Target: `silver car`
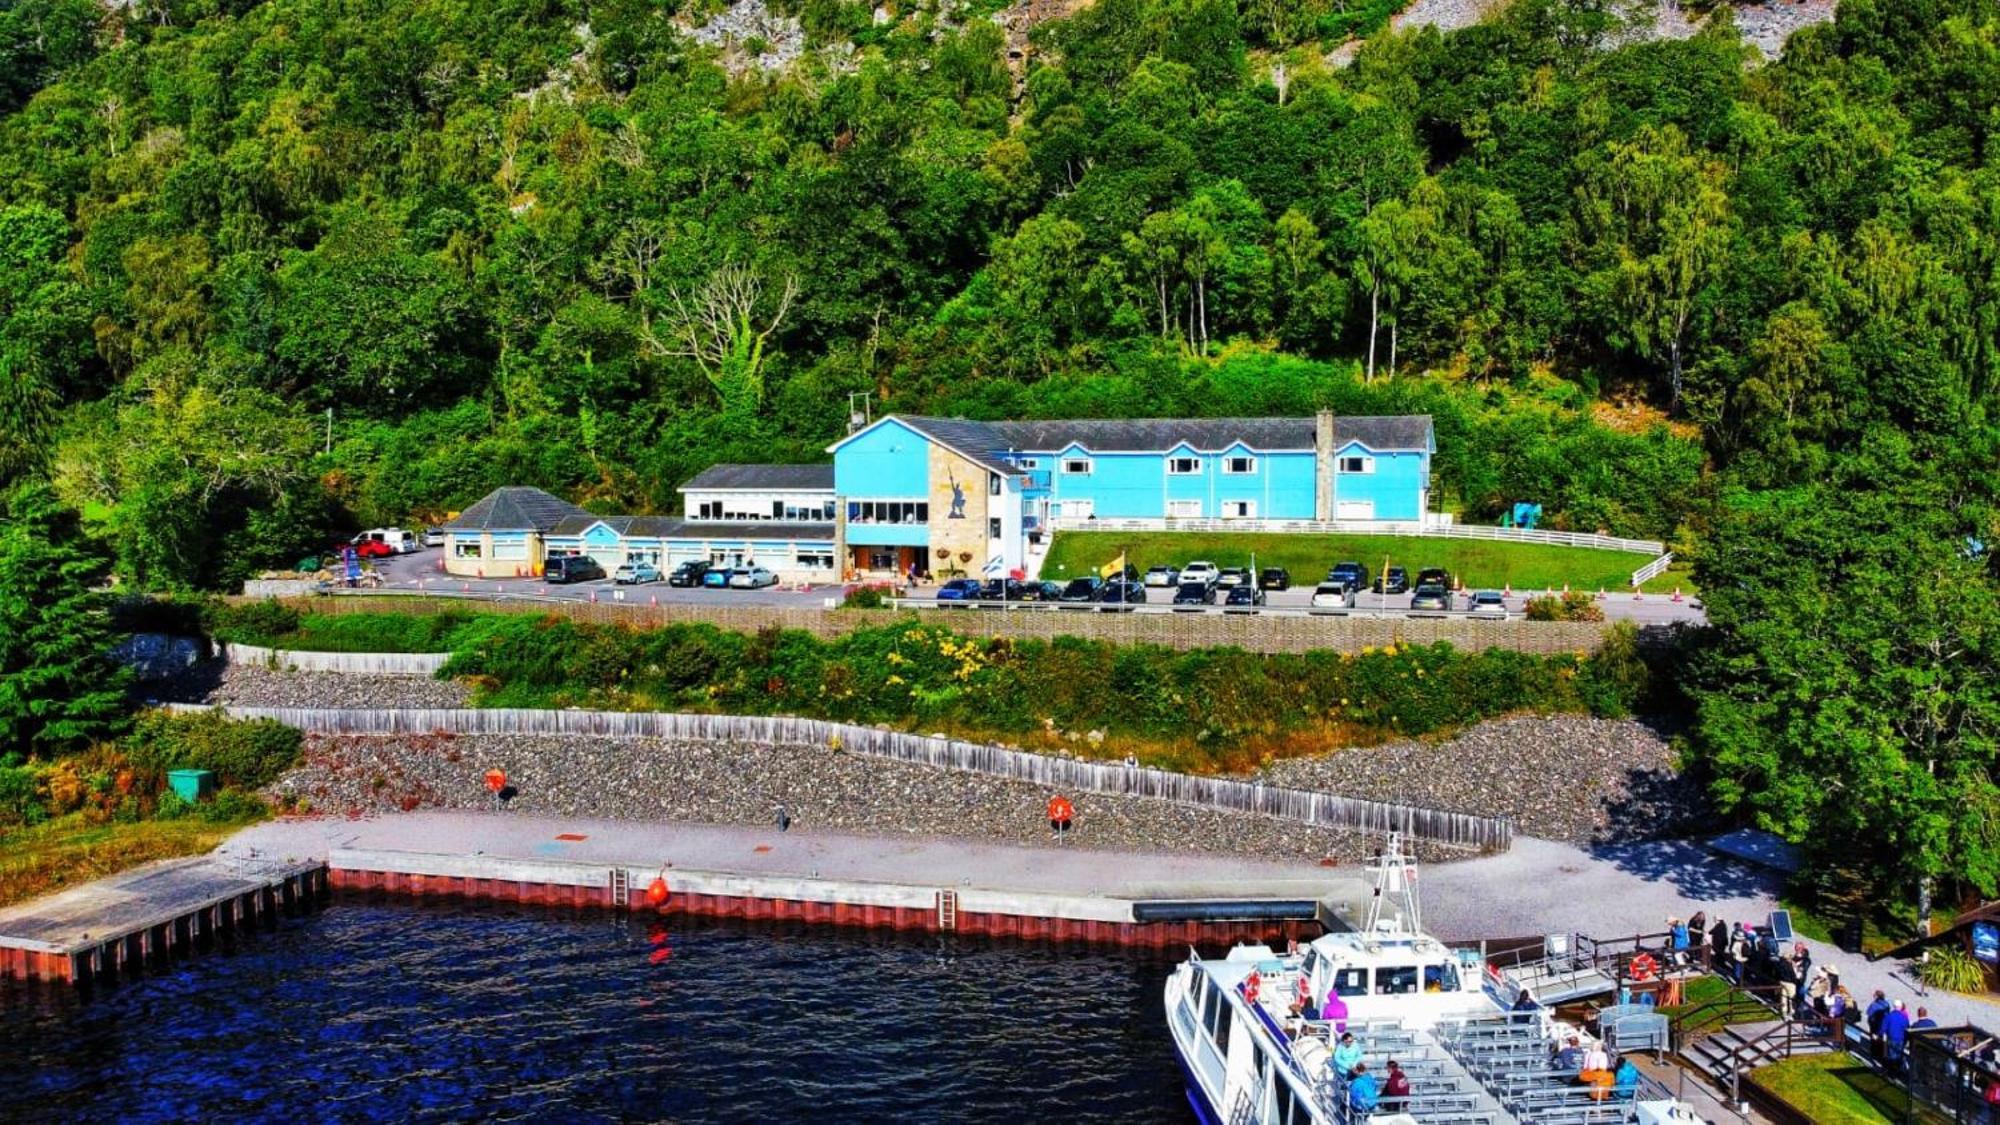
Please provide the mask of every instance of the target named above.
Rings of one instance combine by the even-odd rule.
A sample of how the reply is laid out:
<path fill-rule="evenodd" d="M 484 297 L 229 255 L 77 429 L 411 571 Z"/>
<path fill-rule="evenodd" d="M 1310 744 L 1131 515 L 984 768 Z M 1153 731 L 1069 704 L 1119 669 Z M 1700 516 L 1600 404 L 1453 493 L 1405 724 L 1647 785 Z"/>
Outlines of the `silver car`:
<path fill-rule="evenodd" d="M 623 585 L 652 583 L 660 580 L 661 575 L 657 567 L 647 561 L 628 561 L 615 569 L 613 576 L 614 584 Z"/>
<path fill-rule="evenodd" d="M 1489 590 L 1479 590 L 1471 595 L 1467 605 L 1468 612 L 1482 616 L 1496 616 L 1504 619 L 1510 616 L 1501 592 Z"/>
<path fill-rule="evenodd" d="M 1310 604 L 1314 608 L 1326 609 L 1337 608 L 1353 608 L 1356 604 L 1356 594 L 1353 587 L 1343 582 L 1323 582 L 1316 587 L 1312 595 Z"/>
<path fill-rule="evenodd" d="M 751 565 L 737 570 L 729 576 L 728 584 L 731 588 L 744 589 L 755 589 L 775 585 L 779 580 L 771 570 L 758 565 Z"/>

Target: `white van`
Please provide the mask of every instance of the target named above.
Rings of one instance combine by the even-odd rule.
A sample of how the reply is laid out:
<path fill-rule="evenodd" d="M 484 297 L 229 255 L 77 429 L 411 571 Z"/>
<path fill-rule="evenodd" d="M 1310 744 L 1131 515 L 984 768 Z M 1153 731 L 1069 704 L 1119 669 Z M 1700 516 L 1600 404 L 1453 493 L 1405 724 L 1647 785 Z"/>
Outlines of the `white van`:
<path fill-rule="evenodd" d="M 414 532 L 399 528 L 384 528 L 370 529 L 359 534 L 352 540 L 356 545 L 368 541 L 383 542 L 395 553 L 400 554 L 414 553 L 422 548 L 422 541 Z"/>

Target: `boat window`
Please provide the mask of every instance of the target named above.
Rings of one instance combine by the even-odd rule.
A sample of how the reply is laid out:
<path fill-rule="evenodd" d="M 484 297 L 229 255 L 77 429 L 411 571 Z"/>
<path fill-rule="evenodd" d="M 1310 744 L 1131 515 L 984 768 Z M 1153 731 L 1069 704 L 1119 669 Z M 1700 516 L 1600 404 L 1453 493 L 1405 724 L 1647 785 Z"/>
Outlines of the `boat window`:
<path fill-rule="evenodd" d="M 1354 996 L 1367 994 L 1368 972 L 1366 968 L 1342 968 L 1334 974 L 1333 989 L 1340 996 Z"/>
<path fill-rule="evenodd" d="M 1210 977 L 1211 987 L 1204 1006 L 1203 1021 L 1211 1039 L 1219 1048 L 1227 1049 L 1227 1036 L 1230 1028 L 1232 1013 L 1231 1007 L 1220 986 Z"/>
<path fill-rule="evenodd" d="M 1461 986 L 1455 964 L 1448 962 L 1438 965 L 1432 965 L 1424 967 L 1424 987 L 1426 992 L 1457 992 Z"/>
<path fill-rule="evenodd" d="M 1309 947 L 1301 966 L 1301 974 L 1309 981 L 1315 977 L 1319 961 L 1317 950 Z"/>
<path fill-rule="evenodd" d="M 1416 966 L 1387 966 L 1376 969 L 1376 993 L 1381 994 L 1403 994 L 1416 992 L 1418 985 L 1418 970 Z"/>

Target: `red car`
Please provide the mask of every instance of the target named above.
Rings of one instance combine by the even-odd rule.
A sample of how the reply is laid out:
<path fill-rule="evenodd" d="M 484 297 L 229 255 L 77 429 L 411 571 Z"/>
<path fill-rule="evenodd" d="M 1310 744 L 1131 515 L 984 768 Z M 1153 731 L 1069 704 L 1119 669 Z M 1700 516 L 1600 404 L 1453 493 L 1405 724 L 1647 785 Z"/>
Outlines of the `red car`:
<path fill-rule="evenodd" d="M 395 552 L 393 548 L 385 541 L 374 539 L 365 539 L 358 542 L 345 545 L 353 548 L 358 558 L 383 558 L 392 556 Z"/>

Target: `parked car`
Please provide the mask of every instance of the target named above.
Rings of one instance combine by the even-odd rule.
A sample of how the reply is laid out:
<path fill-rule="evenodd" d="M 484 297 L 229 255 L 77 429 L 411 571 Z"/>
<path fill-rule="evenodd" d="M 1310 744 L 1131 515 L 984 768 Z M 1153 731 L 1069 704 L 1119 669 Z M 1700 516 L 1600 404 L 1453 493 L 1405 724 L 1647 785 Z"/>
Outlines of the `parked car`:
<path fill-rule="evenodd" d="M 1467 604 L 1467 610 L 1475 615 L 1507 617 L 1510 615 L 1500 592 L 1491 590 L 1482 590 L 1472 593 Z"/>
<path fill-rule="evenodd" d="M 412 553 L 420 549 L 422 544 L 416 533 L 400 528 L 391 527 L 365 530 L 353 538 L 352 543 L 358 547 L 365 542 L 378 542 L 386 545 L 391 553 L 399 554 Z"/>
<path fill-rule="evenodd" d="M 1219 588 L 1227 589 L 1242 585 L 1253 584 L 1251 574 L 1247 568 L 1236 567 L 1222 569 L 1217 576 L 1214 583 Z"/>
<path fill-rule="evenodd" d="M 702 585 L 704 576 L 711 569 L 711 564 L 704 560 L 691 560 L 680 563 L 669 575 L 666 582 L 672 587 L 696 587 Z"/>
<path fill-rule="evenodd" d="M 768 587 L 778 584 L 778 578 L 775 573 L 760 565 L 752 565 L 737 569 L 729 578 L 729 587 L 733 589 L 755 589 Z"/>
<path fill-rule="evenodd" d="M 1382 575 L 1376 578 L 1372 588 L 1376 594 L 1403 594 L 1408 592 L 1410 587 L 1406 568 L 1401 566 L 1391 566 L 1386 568 Z"/>
<path fill-rule="evenodd" d="M 1448 611 L 1454 608 L 1452 592 L 1444 586 L 1431 584 L 1419 584 L 1411 598 L 1410 609 L 1417 610 Z"/>
<path fill-rule="evenodd" d="M 1147 591 L 1142 583 L 1128 580 L 1115 580 L 1105 584 L 1099 592 L 1097 601 L 1109 605 L 1120 605 L 1141 604 L 1147 601 Z"/>
<path fill-rule="evenodd" d="M 1326 582 L 1340 581 L 1356 591 L 1370 585 L 1370 572 L 1364 564 L 1351 561 L 1343 561 L 1331 568 L 1326 576 Z"/>
<path fill-rule="evenodd" d="M 711 564 L 703 573 L 701 577 L 701 587 L 706 588 L 729 588 L 734 572 L 734 568 Z"/>
<path fill-rule="evenodd" d="M 1288 590 L 1291 586 L 1291 577 L 1287 569 L 1279 567 L 1268 567 L 1263 569 L 1260 575 L 1258 584 L 1261 589 L 1267 591 L 1281 591 Z"/>
<path fill-rule="evenodd" d="M 1311 606 L 1315 608 L 1331 609 L 1340 608 L 1353 608 L 1356 604 L 1356 594 L 1352 587 L 1343 582 L 1323 582 L 1316 587 L 1311 597 Z"/>
<path fill-rule="evenodd" d="M 1143 584 L 1148 587 L 1161 588 L 1173 588 L 1179 584 L 1181 576 L 1179 570 L 1172 566 L 1163 565 L 1150 568 L 1145 574 Z"/>
<path fill-rule="evenodd" d="M 659 581 L 661 577 L 659 570 L 652 563 L 642 560 L 626 562 L 617 567 L 613 574 L 614 584 L 624 585 L 649 583 Z"/>
<path fill-rule="evenodd" d="M 1063 584 L 1053 581 L 1016 582 L 1013 592 L 1009 594 L 1009 599 L 1026 602 L 1054 602 L 1059 600 Z"/>
<path fill-rule="evenodd" d="M 1171 603 L 1176 606 L 1201 606 L 1212 604 L 1213 587 L 1208 582 L 1190 581 L 1183 581 L 1178 588 Z"/>
<path fill-rule="evenodd" d="M 979 596 L 981 600 L 994 601 L 1007 601 L 1018 600 L 1017 592 L 1023 583 L 1011 578 L 988 579 L 983 583 Z"/>
<path fill-rule="evenodd" d="M 1093 576 L 1073 578 L 1065 585 L 1057 600 L 1064 603 L 1086 603 L 1095 601 L 1103 583 L 1101 579 Z"/>
<path fill-rule="evenodd" d="M 1207 585 L 1214 584 L 1220 572 L 1214 563 L 1206 561 L 1194 561 L 1181 568 L 1179 574 L 1179 579 L 1182 584 L 1197 582 Z"/>
<path fill-rule="evenodd" d="M 1443 567 L 1427 567 L 1420 570 L 1415 585 L 1419 587 L 1433 585 L 1449 590 L 1453 588 L 1454 584 L 1450 575 Z"/>
<path fill-rule="evenodd" d="M 551 556 L 544 565 L 544 580 L 550 584 L 567 584 L 606 578 L 604 568 L 594 559 L 586 555 Z"/>
<path fill-rule="evenodd" d="M 942 602 L 952 601 L 959 602 L 977 600 L 982 592 L 982 584 L 978 579 L 958 578 L 949 580 L 939 586 L 935 594 L 935 600 Z"/>
<path fill-rule="evenodd" d="M 428 528 L 422 534 L 422 543 L 427 548 L 438 548 L 445 546 L 445 532 L 439 528 Z"/>
<path fill-rule="evenodd" d="M 391 557 L 397 552 L 387 542 L 377 539 L 358 538 L 348 543 L 337 546 L 335 553 L 339 554 L 342 548 L 351 547 L 357 557 L 367 559 Z"/>
<path fill-rule="evenodd" d="M 1245 612 L 1265 604 L 1265 593 L 1254 585 L 1243 584 L 1228 589 L 1223 604 L 1226 612 Z"/>

